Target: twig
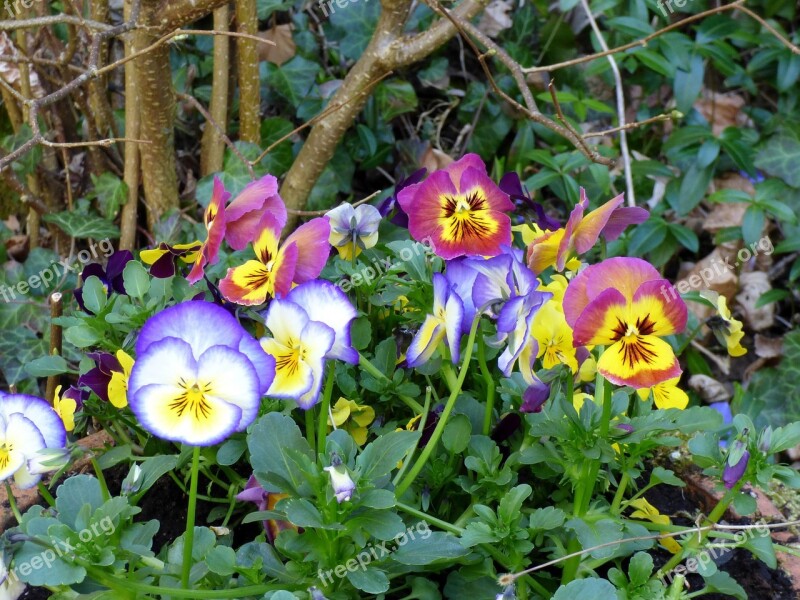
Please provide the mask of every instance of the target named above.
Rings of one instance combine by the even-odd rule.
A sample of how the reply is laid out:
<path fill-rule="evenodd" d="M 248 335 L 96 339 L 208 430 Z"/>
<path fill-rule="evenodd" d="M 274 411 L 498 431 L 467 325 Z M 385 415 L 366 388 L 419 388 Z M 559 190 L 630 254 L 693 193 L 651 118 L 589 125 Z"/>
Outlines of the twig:
<path fill-rule="evenodd" d="M 486 62 L 487 56 L 498 56 L 506 65 L 511 64 L 522 72 L 522 68 L 509 57 L 503 57 L 504 51 L 491 40 L 470 23 L 445 8 L 436 0 L 427 0 L 430 7 L 448 19 L 456 28 L 470 46 L 477 57 L 493 91 L 500 97 L 516 109 L 524 114 L 530 119 L 541 124 L 570 141 L 579 151 L 592 161 L 607 166 L 614 166 L 615 162 L 611 159 L 604 157 L 596 151 L 589 148 L 581 136 L 576 134 L 572 128 L 557 123 L 534 108 L 522 105 L 503 91 L 497 84 Z M 488 52 L 482 54 L 472 39 L 471 34 L 480 40 L 482 44 L 488 48 Z M 528 96 L 533 102 L 532 95 L 526 83 L 520 89 L 524 99 Z"/>
<path fill-rule="evenodd" d="M 669 121 L 673 118 L 673 114 L 661 114 L 644 120 L 631 123 L 627 123 L 623 126 L 596 132 L 591 132 L 583 134 L 583 138 L 586 139 L 592 137 L 600 137 L 616 133 L 622 130 L 629 130 L 657 122 Z"/>
<path fill-rule="evenodd" d="M 332 209 L 321 210 L 317 211 L 302 211 L 298 210 L 288 209 L 288 213 L 299 216 L 311 216 L 309 217 L 323 216 Z M 382 193 L 383 190 L 378 190 L 369 196 L 362 199 L 352 204 L 354 208 L 370 201 Z"/>
<path fill-rule="evenodd" d="M 55 319 L 61 317 L 63 312 L 62 293 L 56 292 L 51 295 L 49 300 L 51 321 L 50 328 L 50 356 L 62 356 L 62 327 L 54 323 Z M 52 375 L 47 377 L 45 398 L 51 405 L 54 404 L 55 392 L 60 377 L 56 375 Z"/>
<path fill-rule="evenodd" d="M 599 549 L 615 546 L 630 542 L 638 541 L 659 540 L 681 536 L 686 534 L 717 530 L 747 530 L 759 528 L 777 529 L 790 527 L 800 524 L 800 519 L 783 523 L 747 525 L 727 525 L 715 524 L 684 529 L 679 531 L 642 536 L 635 536 L 607 542 L 577 551 L 513 574 L 503 574 L 498 581 L 499 585 L 503 587 L 513 584 L 515 580 L 523 576 L 554 565 L 569 559 L 589 553 Z"/>
<path fill-rule="evenodd" d="M 614 56 L 610 54 L 606 56 L 611 67 L 615 82 L 615 87 L 617 107 L 617 113 L 620 130 L 620 151 L 623 161 L 627 193 L 626 198 L 627 206 L 635 206 L 635 199 L 630 154 L 627 142 L 627 134 L 625 128 L 626 121 L 624 91 L 620 72 Z M 609 47 L 592 13 L 587 0 L 580 0 L 592 28 L 602 49 L 608 51 Z"/>

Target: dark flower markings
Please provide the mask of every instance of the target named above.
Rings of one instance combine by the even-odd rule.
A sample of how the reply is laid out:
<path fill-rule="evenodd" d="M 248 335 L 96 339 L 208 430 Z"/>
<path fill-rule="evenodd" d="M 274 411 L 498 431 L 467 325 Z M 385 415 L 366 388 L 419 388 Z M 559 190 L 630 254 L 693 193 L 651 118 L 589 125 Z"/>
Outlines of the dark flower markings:
<path fill-rule="evenodd" d="M 479 191 L 475 191 L 462 198 L 449 196 L 444 196 L 443 211 L 443 218 L 449 221 L 447 228 L 449 237 L 460 242 L 468 237 L 478 237 L 491 234 L 492 229 L 491 222 L 487 219 L 485 214 L 489 209 L 486 199 Z"/>
<path fill-rule="evenodd" d="M 198 420 L 203 419 L 208 419 L 211 413 L 211 407 L 206 400 L 205 395 L 211 391 L 210 385 L 206 384 L 201 388 L 196 384 L 190 387 L 182 377 L 179 382 L 179 385 L 184 391 L 180 394 L 169 404 L 169 408 L 177 413 L 177 417 L 182 417 L 184 413 L 187 409 L 194 413 L 194 417 Z"/>
<path fill-rule="evenodd" d="M 617 326 L 613 328 L 614 336 L 612 339 L 616 342 L 621 340 L 623 347 L 623 362 L 631 368 L 638 362 L 644 362 L 648 364 L 654 364 L 656 355 L 650 342 L 643 340 L 641 336 L 651 335 L 655 328 L 655 324 L 651 319 L 649 314 L 643 318 L 637 318 L 635 326 L 631 327 L 617 317 Z"/>

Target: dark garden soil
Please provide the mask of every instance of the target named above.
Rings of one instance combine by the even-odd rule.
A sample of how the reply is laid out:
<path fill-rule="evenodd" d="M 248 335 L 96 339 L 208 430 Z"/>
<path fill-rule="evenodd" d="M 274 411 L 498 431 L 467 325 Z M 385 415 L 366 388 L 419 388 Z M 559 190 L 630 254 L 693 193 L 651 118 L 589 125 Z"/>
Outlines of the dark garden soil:
<path fill-rule="evenodd" d="M 771 569 L 745 549 L 735 549 L 714 559 L 719 570 L 728 572 L 745 590 L 749 600 L 798 600 L 798 592 L 792 581 L 782 569 Z M 692 486 L 683 488 L 661 485 L 646 494 L 647 500 L 663 514 L 670 515 L 674 524 L 694 527 L 695 524 L 689 516 L 698 515 L 701 510 L 705 515 L 712 507 L 705 506 L 707 499 L 694 492 Z M 656 568 L 660 568 L 671 558 L 671 554 L 662 548 L 651 551 Z M 687 577 L 690 592 L 703 588 L 703 580 L 698 574 L 692 574 Z M 726 518 L 726 523 L 734 525 L 743 524 L 753 524 L 749 518 L 730 518 L 729 514 Z M 730 600 L 730 596 L 719 594 L 702 595 L 703 600 Z"/>

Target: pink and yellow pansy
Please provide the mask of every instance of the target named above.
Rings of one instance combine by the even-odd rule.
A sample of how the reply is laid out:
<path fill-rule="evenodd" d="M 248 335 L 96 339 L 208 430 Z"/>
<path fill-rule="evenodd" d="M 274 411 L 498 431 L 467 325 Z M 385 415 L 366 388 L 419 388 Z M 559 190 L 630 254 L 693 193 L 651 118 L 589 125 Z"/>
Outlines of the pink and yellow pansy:
<path fill-rule="evenodd" d="M 645 209 L 634 207 L 621 207 L 623 195 L 618 196 L 607 202 L 595 210 L 585 214 L 589 207 L 589 201 L 584 188 L 580 188 L 580 200 L 571 213 L 565 227 L 552 231 L 543 231 L 534 226 L 529 233 L 522 230 L 524 240 L 530 240 L 527 256 L 528 266 L 537 274 L 552 266 L 558 271 L 563 271 L 570 259 L 583 254 L 593 247 L 602 233 L 608 241 L 616 239 L 628 225 L 644 222 L 650 214 Z M 574 261 L 571 265 L 571 270 L 578 266 Z"/>
<path fill-rule="evenodd" d="M 235 250 L 244 250 L 257 236 L 263 216 L 267 213 L 271 214 L 279 231 L 283 229 L 287 220 L 287 211 L 284 203 L 278 193 L 278 180 L 272 175 L 267 174 L 260 179 L 249 183 L 226 208 L 226 221 L 224 237 L 228 245 Z"/>
<path fill-rule="evenodd" d="M 451 259 L 461 256 L 495 256 L 501 253 L 501 246 L 511 244 L 511 223 L 507 212 L 513 210 L 514 206 L 507 195 L 488 177 L 484 163 L 477 154 L 468 154 L 444 169 L 435 172 L 422 182 L 404 188 L 397 195 L 398 202 L 409 217 L 409 231 L 412 237 L 418 241 L 430 239 L 437 255 L 445 259 Z"/>
<path fill-rule="evenodd" d="M 227 275 L 220 283 L 219 288 L 225 298 L 234 303 L 244 305 L 260 305 L 270 298 L 280 298 L 288 294 L 293 285 L 312 280 L 320 274 L 328 258 L 330 247 L 328 241 L 330 226 L 326 217 L 316 218 L 300 226 L 280 245 L 281 223 L 270 211 L 263 214 L 253 246 L 256 257 L 237 267 L 229 269 Z"/>
<path fill-rule="evenodd" d="M 662 337 L 680 333 L 686 328 L 687 307 L 681 298 L 668 300 L 660 290 L 670 284 L 646 261 L 634 258 L 618 257 L 588 267 L 571 281 L 564 296 L 564 311 L 567 323 L 573 328 L 574 345 L 600 345 L 606 347 L 597 364 L 598 371 L 612 383 L 637 388 L 647 388 L 680 375 L 681 369 L 672 347 Z"/>
<path fill-rule="evenodd" d="M 219 250 L 225 234 L 226 225 L 225 205 L 230 195 L 225 189 L 220 179 L 216 176 L 214 180 L 212 198 L 204 214 L 204 222 L 207 232 L 207 238 L 198 252 L 195 258 L 194 264 L 187 278 L 189 283 L 194 284 L 203 277 L 205 267 L 218 261 Z"/>
<path fill-rule="evenodd" d="M 681 389 L 678 385 L 680 377 L 675 377 L 659 383 L 649 388 L 643 388 L 637 389 L 637 393 L 642 400 L 647 400 L 652 392 L 655 405 L 660 409 L 669 409 L 673 408 L 684 409 L 688 406 L 689 398 L 685 391 Z"/>

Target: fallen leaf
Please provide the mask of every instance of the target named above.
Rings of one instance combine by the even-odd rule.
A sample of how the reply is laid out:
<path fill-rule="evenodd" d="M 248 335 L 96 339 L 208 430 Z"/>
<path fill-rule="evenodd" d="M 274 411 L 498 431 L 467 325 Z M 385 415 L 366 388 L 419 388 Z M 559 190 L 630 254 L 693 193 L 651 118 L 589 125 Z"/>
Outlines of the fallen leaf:
<path fill-rule="evenodd" d="M 296 45 L 292 36 L 292 24 L 281 24 L 264 31 L 258 33 L 258 37 L 272 42 L 276 45 L 266 44 L 259 44 L 258 50 L 259 60 L 263 62 L 270 62 L 279 66 L 283 64 L 295 56 L 296 52 Z"/>
<path fill-rule="evenodd" d="M 429 146 L 424 152 L 420 161 L 420 166 L 428 169 L 428 173 L 443 169 L 453 162 L 454 159 L 442 151 Z"/>
<path fill-rule="evenodd" d="M 705 402 L 709 403 L 728 401 L 732 396 L 731 392 L 719 381 L 709 376 L 701 374 L 691 375 L 688 381 L 689 387 L 699 395 Z"/>
<path fill-rule="evenodd" d="M 477 25 L 478 29 L 491 38 L 497 37 L 502 31 L 511 27 L 513 22 L 509 14 L 513 7 L 513 2 L 510 0 L 493 0 L 487 7 L 483 13 L 481 19 Z"/>
<path fill-rule="evenodd" d="M 783 338 L 770 338 L 757 333 L 755 336 L 755 353 L 758 357 L 765 358 L 780 358 L 783 354 Z"/>
<path fill-rule="evenodd" d="M 736 299 L 743 312 L 745 320 L 752 331 L 762 331 L 772 326 L 774 322 L 776 304 L 772 302 L 756 309 L 756 304 L 763 294 L 772 289 L 767 273 L 757 271 L 741 273 L 740 278 L 741 290 Z"/>
<path fill-rule="evenodd" d="M 728 127 L 735 127 L 747 125 L 750 119 L 740 110 L 745 106 L 746 102 L 743 96 L 733 93 L 720 93 L 704 90 L 701 98 L 696 101 L 694 106 L 705 118 L 711 124 L 713 136 L 719 136 Z"/>

